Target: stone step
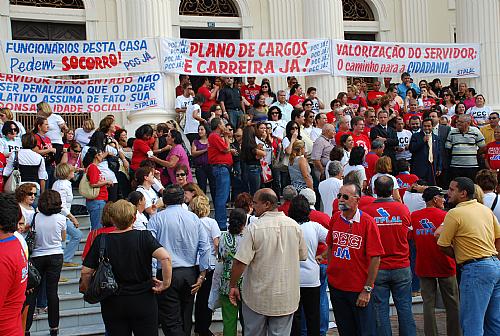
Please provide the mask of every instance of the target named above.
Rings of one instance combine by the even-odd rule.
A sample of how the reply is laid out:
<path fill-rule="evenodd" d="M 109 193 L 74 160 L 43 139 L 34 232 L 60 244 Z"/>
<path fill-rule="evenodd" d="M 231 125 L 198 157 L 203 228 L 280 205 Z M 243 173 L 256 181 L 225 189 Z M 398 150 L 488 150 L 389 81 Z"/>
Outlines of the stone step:
<path fill-rule="evenodd" d="M 81 336 L 100 335 L 104 335 L 105 329 L 103 324 L 97 324 L 99 325 L 82 326 L 67 328 L 60 329 L 59 336 Z M 47 331 L 41 331 L 37 332 L 31 332 L 31 336 L 46 336 L 48 335 Z"/>
<path fill-rule="evenodd" d="M 68 279 L 68 281 L 64 282 L 59 282 L 58 287 L 58 294 L 61 295 L 78 294 L 79 292 L 79 276 L 76 278 Z"/>
<path fill-rule="evenodd" d="M 59 328 L 62 330 L 75 327 L 103 325 L 102 319 L 100 311 L 100 306 L 93 307 L 72 309 L 60 310 L 60 317 Z M 45 331 L 47 333 L 49 329 L 48 322 L 48 314 L 40 314 L 35 317 L 30 331 L 35 332 L 41 332 Z"/>
<path fill-rule="evenodd" d="M 60 310 L 63 311 L 73 309 L 87 308 L 94 307 L 99 307 L 100 309 L 100 304 L 90 304 L 84 301 L 83 298 L 83 294 L 78 293 L 76 294 L 67 294 L 59 295 L 60 305 Z"/>
<path fill-rule="evenodd" d="M 68 279 L 78 279 L 80 276 L 82 266 L 80 264 L 79 266 L 73 267 L 63 267 L 61 273 L 61 277 Z"/>

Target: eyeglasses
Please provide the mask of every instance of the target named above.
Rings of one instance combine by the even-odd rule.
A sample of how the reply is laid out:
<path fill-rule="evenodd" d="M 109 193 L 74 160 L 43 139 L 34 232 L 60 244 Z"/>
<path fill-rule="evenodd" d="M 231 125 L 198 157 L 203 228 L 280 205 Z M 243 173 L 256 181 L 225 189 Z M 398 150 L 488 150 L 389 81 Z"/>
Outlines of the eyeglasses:
<path fill-rule="evenodd" d="M 184 177 L 188 174 L 184 173 L 178 173 L 177 172 L 176 177 Z"/>
<path fill-rule="evenodd" d="M 218 111 L 223 110 L 221 108 L 217 108 L 214 110 Z"/>
<path fill-rule="evenodd" d="M 27 194 L 27 196 L 35 196 L 36 194 L 36 192 L 29 192 L 25 194 Z"/>
<path fill-rule="evenodd" d="M 339 199 L 343 198 L 345 200 L 349 200 L 350 196 L 346 194 L 343 194 L 339 193 L 338 195 L 337 193 L 337 198 Z"/>
<path fill-rule="evenodd" d="M 303 105 L 305 106 L 312 106 L 312 104 L 308 103 L 308 104 Z"/>
<path fill-rule="evenodd" d="M 274 115 L 278 115 L 281 113 L 279 112 L 273 112 L 270 114 Z"/>
<path fill-rule="evenodd" d="M 15 133 L 19 132 L 17 128 L 11 128 L 10 131 L 12 133 L 17 132 Z"/>
<path fill-rule="evenodd" d="M 252 120 L 252 118 L 247 118 L 247 122 L 253 121 Z"/>
<path fill-rule="evenodd" d="M 232 132 L 233 130 L 234 129 L 228 128 L 227 127 L 227 131 Z"/>

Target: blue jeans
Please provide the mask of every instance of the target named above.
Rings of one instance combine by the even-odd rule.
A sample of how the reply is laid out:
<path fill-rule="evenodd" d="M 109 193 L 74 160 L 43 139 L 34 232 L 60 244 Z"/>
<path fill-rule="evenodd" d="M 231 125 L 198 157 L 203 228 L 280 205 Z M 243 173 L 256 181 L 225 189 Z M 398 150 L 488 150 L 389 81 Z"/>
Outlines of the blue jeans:
<path fill-rule="evenodd" d="M 211 166 L 207 164 L 208 165 L 197 166 L 195 170 L 196 179 L 199 186 L 205 194 L 207 191 L 207 185 L 209 186 L 211 197 L 213 200 L 215 193 L 215 180 L 213 176 Z"/>
<path fill-rule="evenodd" d="M 327 264 L 320 264 L 320 305 L 319 309 L 320 319 L 320 335 L 323 336 L 328 332 L 329 326 L 329 300 L 327 292 L 327 286 L 328 286 L 326 269 L 327 271 Z M 307 336 L 307 328 L 306 319 L 302 317 L 301 322 L 301 336 Z M 302 310 L 302 316 L 305 316 Z"/>
<path fill-rule="evenodd" d="M 236 198 L 240 193 L 244 192 L 241 169 L 241 161 L 237 161 L 233 163 L 231 178 L 231 190 L 232 188 L 231 201 L 233 201 L 233 203 Z"/>
<path fill-rule="evenodd" d="M 74 255 L 78 248 L 81 239 L 83 234 L 82 233 L 79 229 L 74 226 L 73 221 L 72 223 L 69 219 L 65 222 L 67 223 L 67 228 L 66 230 L 67 234 L 70 238 L 70 240 L 66 242 L 66 245 L 64 249 L 63 260 L 63 262 L 71 262 Z"/>
<path fill-rule="evenodd" d="M 262 169 L 260 165 L 256 165 L 252 164 L 251 165 L 244 163 L 246 162 L 241 162 L 242 173 L 242 177 L 245 191 L 249 191 L 249 193 L 253 196 L 257 190 L 259 190 L 261 186 L 261 171 Z"/>
<path fill-rule="evenodd" d="M 240 116 L 243 115 L 243 111 L 241 110 L 228 109 L 227 111 L 228 113 L 231 125 L 236 129 L 238 127 Z"/>
<path fill-rule="evenodd" d="M 230 172 L 227 166 L 221 165 L 212 165 L 212 172 L 215 179 L 216 191 L 215 197 L 213 197 L 215 212 L 215 218 L 221 230 L 227 230 L 227 220 L 226 205 L 230 192 Z"/>
<path fill-rule="evenodd" d="M 102 214 L 106 201 L 102 200 L 87 200 L 86 202 L 86 206 L 88 213 L 89 211 L 91 226 L 91 230 L 95 230 L 101 228 L 102 226 L 101 217 L 102 219 Z"/>
<path fill-rule="evenodd" d="M 480 335 L 489 336 L 500 335 L 500 261 L 495 257 L 490 258 L 468 264 L 461 267 L 462 271 L 460 287 L 460 321 L 464 336 Z"/>
<path fill-rule="evenodd" d="M 412 279 L 410 266 L 405 268 L 389 270 L 379 270 L 375 283 L 375 287 L 373 292 L 373 296 L 377 320 L 377 336 L 388 336 L 392 335 L 391 326 L 389 315 L 389 299 L 391 292 L 398 315 L 399 335 L 404 336 L 416 336 L 416 325 L 413 317 L 412 306 L 411 279 Z"/>
<path fill-rule="evenodd" d="M 410 241 L 409 239 L 410 257 L 410 264 L 412 275 L 412 292 L 416 292 L 420 291 L 420 280 L 418 276 L 417 276 L 415 272 L 416 258 L 416 250 L 415 243 L 413 239 L 411 239 Z"/>

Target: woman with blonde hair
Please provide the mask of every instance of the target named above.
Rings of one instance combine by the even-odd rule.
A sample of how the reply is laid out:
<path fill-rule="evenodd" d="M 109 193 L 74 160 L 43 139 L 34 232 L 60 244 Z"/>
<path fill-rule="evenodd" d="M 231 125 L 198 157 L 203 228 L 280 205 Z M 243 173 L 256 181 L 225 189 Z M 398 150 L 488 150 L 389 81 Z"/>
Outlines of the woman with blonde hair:
<path fill-rule="evenodd" d="M 308 188 L 313 189 L 313 181 L 311 175 L 311 169 L 308 163 L 306 158 L 304 157 L 305 151 L 305 143 L 301 140 L 296 140 L 292 146 L 292 151 L 289 158 L 289 164 L 288 168 L 292 185 L 296 188 L 299 193 L 303 189 Z"/>
<path fill-rule="evenodd" d="M 377 161 L 375 167 L 375 173 L 372 177 L 370 183 L 370 187 L 373 194 L 373 197 L 377 197 L 374 188 L 374 184 L 376 179 L 381 176 L 386 176 L 390 177 L 393 181 L 394 185 L 393 186 L 393 196 L 394 200 L 401 202 L 401 198 L 398 189 L 399 189 L 399 185 L 396 179 L 392 174 L 393 171 L 391 158 L 387 156 L 381 156 Z"/>
<path fill-rule="evenodd" d="M 186 204 L 190 204 L 192 200 L 198 196 L 202 196 L 208 198 L 206 195 L 199 186 L 199 185 L 193 182 L 191 182 L 181 186 L 184 190 L 185 195 L 184 197 L 184 201 Z"/>
<path fill-rule="evenodd" d="M 155 295 L 165 290 L 170 286 L 172 275 L 172 267 L 170 255 L 158 242 L 148 230 L 134 230 L 132 226 L 135 220 L 136 212 L 136 206 L 125 200 L 119 200 L 110 207 L 110 216 L 117 230 L 107 234 L 101 234 L 94 242 L 83 263 L 80 282 L 80 292 L 85 294 L 90 283 L 91 277 L 99 265 L 99 249 L 104 243 L 106 256 L 112 267 L 114 276 L 119 288 L 118 293 L 101 301 L 101 312 L 107 333 L 111 335 L 158 335 L 158 308 Z M 154 257 L 161 265 L 163 281 L 151 280 L 151 261 Z"/>
<path fill-rule="evenodd" d="M 205 280 L 202 285 L 197 294 L 195 305 L 195 325 L 194 332 L 203 335 L 210 335 L 211 333 L 209 329 L 211 322 L 213 312 L 208 307 L 208 302 L 216 261 L 217 254 L 219 247 L 219 241 L 221 234 L 217 221 L 209 217 L 210 211 L 210 206 L 208 198 L 205 196 L 197 196 L 190 202 L 191 211 L 197 215 L 200 219 L 208 236 L 210 237 L 211 253 L 209 261 L 209 268 L 206 273 Z"/>
<path fill-rule="evenodd" d="M 81 128 L 77 128 L 74 133 L 75 142 L 76 140 L 82 147 L 88 145 L 89 141 L 96 129 L 94 121 L 90 118 L 83 121 L 83 125 Z"/>
<path fill-rule="evenodd" d="M 22 123 L 14 120 L 14 116 L 12 112 L 9 108 L 0 108 L 0 120 L 3 124 L 4 123 L 8 121 L 12 121 L 18 126 L 19 130 L 19 131 L 17 135 L 21 139 L 22 135 L 26 134 L 26 131 Z"/>

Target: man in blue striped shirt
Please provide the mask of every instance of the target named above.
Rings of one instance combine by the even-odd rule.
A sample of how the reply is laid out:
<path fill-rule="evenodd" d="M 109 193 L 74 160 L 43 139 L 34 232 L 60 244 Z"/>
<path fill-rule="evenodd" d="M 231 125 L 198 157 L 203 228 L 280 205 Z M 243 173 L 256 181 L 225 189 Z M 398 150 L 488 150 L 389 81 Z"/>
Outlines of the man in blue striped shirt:
<path fill-rule="evenodd" d="M 168 289 L 157 297 L 159 312 L 159 320 L 165 335 L 181 336 L 191 335 L 192 319 L 194 296 L 201 286 L 205 278 L 206 271 L 209 267 L 209 260 L 211 249 L 208 236 L 200 220 L 194 213 L 190 212 L 182 207 L 184 200 L 184 189 L 179 186 L 169 186 L 164 190 L 163 200 L 167 208 L 153 216 L 148 223 L 148 229 L 164 248 L 172 255 L 172 283 Z M 157 262 L 153 259 L 153 275 L 161 279 L 161 269 L 157 269 Z M 199 267 L 196 265 L 199 256 Z"/>

